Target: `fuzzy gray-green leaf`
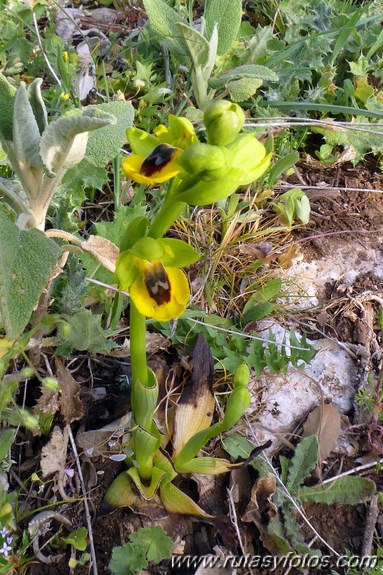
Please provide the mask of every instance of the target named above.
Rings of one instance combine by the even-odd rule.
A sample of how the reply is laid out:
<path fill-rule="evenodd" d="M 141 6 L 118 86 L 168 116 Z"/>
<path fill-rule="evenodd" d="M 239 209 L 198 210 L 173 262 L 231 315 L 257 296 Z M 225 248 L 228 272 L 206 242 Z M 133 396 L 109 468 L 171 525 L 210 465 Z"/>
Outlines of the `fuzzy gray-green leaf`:
<path fill-rule="evenodd" d="M 181 22 L 177 22 L 177 27 L 187 47 L 194 66 L 195 68 L 200 67 L 205 67 L 209 59 L 209 43 L 203 35 L 196 30 Z"/>
<path fill-rule="evenodd" d="M 170 6 L 162 0 L 143 0 L 144 7 L 150 22 L 151 29 L 159 38 L 159 42 L 166 44 L 171 51 L 177 55 L 187 55 L 184 44 L 179 37 L 180 34 L 177 28 L 177 22 L 185 22 L 183 18 Z"/>
<path fill-rule="evenodd" d="M 0 73 L 0 133 L 1 139 L 8 141 L 12 141 L 13 135 L 13 115 L 14 103 L 16 95 L 16 90 L 7 80 L 4 75 Z"/>
<path fill-rule="evenodd" d="M 28 97 L 37 123 L 39 128 L 40 134 L 42 134 L 46 127 L 48 123 L 47 116 L 47 112 L 41 93 L 41 89 L 42 79 L 37 77 L 28 87 Z"/>
<path fill-rule="evenodd" d="M 205 16 L 207 31 L 210 38 L 214 25 L 217 25 L 218 31 L 218 55 L 222 55 L 226 54 L 237 37 L 241 22 L 242 16 L 242 4 L 241 0 L 210 0 L 207 8 L 205 12 Z"/>
<path fill-rule="evenodd" d="M 4 210 L 0 210 L 0 313 L 8 338 L 13 339 L 19 336 L 23 331 L 27 324 L 52 271 L 57 263 L 61 250 L 55 242 L 49 239 L 41 232 L 36 229 L 20 230 Z"/>
<path fill-rule="evenodd" d="M 27 170 L 32 167 L 42 167 L 42 162 L 39 154 L 40 132 L 26 88 L 23 82 L 17 92 L 14 104 L 14 112 L 13 135 L 14 149 L 17 160 L 22 171 Z"/>
<path fill-rule="evenodd" d="M 277 82 L 279 79 L 276 73 L 271 69 L 261 65 L 254 65 L 250 64 L 237 67 L 217 78 L 211 78 L 209 81 L 209 86 L 214 89 L 219 89 L 225 87 L 228 82 L 231 82 L 245 78 L 261 79 L 262 81 Z"/>
<path fill-rule="evenodd" d="M 113 115 L 117 121 L 116 125 L 107 126 L 94 131 L 89 134 L 85 157 L 87 161 L 95 166 L 104 168 L 107 164 L 119 154 L 122 146 L 126 141 L 126 129 L 132 125 L 134 117 L 134 109 L 130 102 L 119 101 L 112 102 L 98 105 L 97 109 Z M 87 109 L 93 109 L 92 105 Z"/>
<path fill-rule="evenodd" d="M 297 445 L 293 459 L 292 459 L 288 476 L 288 480 L 286 486 L 290 493 L 294 494 L 300 486 L 317 464 L 318 458 L 318 442 L 317 437 L 314 435 L 304 439 Z"/>
<path fill-rule="evenodd" d="M 302 502 L 310 501 L 311 502 L 328 504 L 329 505 L 334 503 L 354 505 L 368 501 L 374 493 L 376 489 L 375 483 L 367 478 L 359 477 L 340 477 L 332 482 L 318 485 L 313 487 L 302 487 L 297 493 L 298 499 Z"/>
<path fill-rule="evenodd" d="M 81 161 L 85 154 L 87 142 L 87 132 L 112 124 L 116 123 L 115 117 L 99 110 L 97 106 L 93 106 L 80 112 L 70 114 L 62 117 L 50 123 L 42 135 L 40 147 L 40 153 L 45 166 L 49 174 L 53 176 L 63 167 L 67 168 L 72 167 Z"/>
<path fill-rule="evenodd" d="M 246 77 L 231 81 L 226 84 L 226 88 L 230 95 L 230 99 L 234 102 L 242 102 L 246 100 L 251 97 L 262 84 L 262 80 L 258 78 L 251 78 Z"/>

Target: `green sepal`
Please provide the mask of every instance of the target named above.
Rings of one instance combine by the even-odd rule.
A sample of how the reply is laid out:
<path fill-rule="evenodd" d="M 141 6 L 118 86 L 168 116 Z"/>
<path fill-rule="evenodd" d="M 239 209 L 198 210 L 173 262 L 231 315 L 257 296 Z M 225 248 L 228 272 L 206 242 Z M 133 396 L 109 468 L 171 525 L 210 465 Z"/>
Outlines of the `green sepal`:
<path fill-rule="evenodd" d="M 129 476 L 132 480 L 142 496 L 147 500 L 152 498 L 156 492 L 159 486 L 161 481 L 165 474 L 165 471 L 153 465 L 150 480 L 149 484 L 143 482 L 140 476 L 139 469 L 135 467 L 130 468 L 127 472 Z"/>
<path fill-rule="evenodd" d="M 134 154 L 141 156 L 145 158 L 153 151 L 155 147 L 159 145 L 159 140 L 154 136 L 140 129 L 133 127 L 129 127 L 126 131 L 126 135 L 131 148 Z"/>
<path fill-rule="evenodd" d="M 123 291 L 128 291 L 130 286 L 134 280 L 138 272 L 136 267 L 134 265 L 135 256 L 128 250 L 121 253 L 118 257 L 116 261 L 116 267 L 115 272 L 118 282 L 119 288 Z"/>
<path fill-rule="evenodd" d="M 137 241 L 145 236 L 147 231 L 149 221 L 146 216 L 141 216 L 133 219 L 129 224 L 121 239 L 120 244 L 120 251 L 122 252 L 131 248 Z"/>
<path fill-rule="evenodd" d="M 128 475 L 128 471 L 124 471 L 116 477 L 112 483 L 109 487 L 105 495 L 105 501 L 110 505 L 114 507 L 130 507 L 134 505 L 137 500 L 137 495 L 134 490 L 132 481 Z"/>
<path fill-rule="evenodd" d="M 206 513 L 202 508 L 201 508 L 189 497 L 172 483 L 161 484 L 160 485 L 160 494 L 161 500 L 166 510 L 171 513 L 176 513 L 189 515 L 193 515 L 210 519 L 214 517 Z"/>
<path fill-rule="evenodd" d="M 219 146 L 202 143 L 198 143 L 190 146 L 180 157 L 178 162 L 185 171 L 192 176 L 198 176 L 203 179 L 208 181 L 220 179 L 226 176 L 230 166 L 228 156 L 225 148 Z"/>
<path fill-rule="evenodd" d="M 148 368 L 148 385 L 146 386 L 139 380 L 135 380 L 132 390 L 131 398 L 132 408 L 134 415 L 135 422 L 140 426 L 146 429 L 151 429 L 152 424 L 152 420 L 157 404 L 159 390 L 158 389 L 158 384 L 154 372 Z"/>
<path fill-rule="evenodd" d="M 163 264 L 166 266 L 179 268 L 187 266 L 192 264 L 199 260 L 200 256 L 189 244 L 181 240 L 170 238 L 165 238 L 156 241 L 161 243 L 164 248 L 164 254 L 162 258 Z"/>
<path fill-rule="evenodd" d="M 162 244 L 157 240 L 151 237 L 147 236 L 138 240 L 130 249 L 131 253 L 138 257 L 142 259 L 151 261 L 155 259 L 162 259 L 164 255 L 165 250 Z"/>
<path fill-rule="evenodd" d="M 230 195 L 235 192 L 239 185 L 238 180 L 233 180 L 228 177 L 211 182 L 201 181 L 201 178 L 196 177 L 182 183 L 182 186 L 176 196 L 177 200 L 193 206 L 201 206 L 208 205 L 222 199 L 226 198 Z"/>

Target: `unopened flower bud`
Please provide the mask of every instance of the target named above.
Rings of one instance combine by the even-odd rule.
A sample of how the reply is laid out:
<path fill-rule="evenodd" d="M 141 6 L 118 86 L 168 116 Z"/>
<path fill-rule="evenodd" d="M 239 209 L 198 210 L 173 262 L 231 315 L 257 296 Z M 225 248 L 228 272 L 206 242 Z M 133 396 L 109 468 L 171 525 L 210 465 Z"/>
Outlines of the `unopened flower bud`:
<path fill-rule="evenodd" d="M 245 115 L 243 110 L 238 104 L 223 100 L 219 100 L 210 104 L 207 108 L 204 115 L 204 123 L 207 131 L 209 144 L 224 146 L 228 145 L 234 140 L 241 130 L 245 121 Z"/>
<path fill-rule="evenodd" d="M 239 387 L 245 387 L 248 385 L 250 378 L 250 372 L 249 368 L 245 362 L 242 362 L 238 367 L 235 372 L 234 377 L 234 385 L 236 388 Z"/>
<path fill-rule="evenodd" d="M 222 147 L 201 143 L 191 145 L 180 157 L 179 163 L 186 172 L 193 176 L 199 176 L 204 180 L 209 181 L 223 178 L 227 174 L 228 166 L 226 150 Z"/>
<path fill-rule="evenodd" d="M 250 403 L 250 394 L 248 388 L 243 386 L 239 386 L 241 387 L 236 387 L 230 395 L 227 402 L 224 418 L 222 423 L 225 430 L 229 429 L 236 425 L 239 420 L 243 415 Z"/>

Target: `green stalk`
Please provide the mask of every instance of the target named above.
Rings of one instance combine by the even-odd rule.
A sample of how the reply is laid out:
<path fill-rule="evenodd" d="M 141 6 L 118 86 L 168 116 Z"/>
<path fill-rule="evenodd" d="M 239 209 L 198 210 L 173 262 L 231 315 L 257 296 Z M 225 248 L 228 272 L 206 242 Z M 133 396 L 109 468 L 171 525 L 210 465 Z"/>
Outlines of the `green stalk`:
<path fill-rule="evenodd" d="M 113 167 L 114 189 L 114 213 L 116 213 L 120 206 L 120 186 L 121 188 L 120 181 L 121 159 L 121 155 L 119 155 L 113 159 Z"/>
<path fill-rule="evenodd" d="M 180 202 L 168 197 L 167 196 L 164 203 L 160 209 L 158 213 L 154 219 L 149 229 L 148 235 L 153 238 L 157 239 L 163 237 L 179 216 L 180 216 L 187 204 L 184 202 Z"/>
<path fill-rule="evenodd" d="M 132 387 L 137 386 L 137 382 L 139 382 L 145 386 L 149 386 L 148 377 L 146 355 L 146 318 L 137 309 L 132 300 L 130 300 L 130 350 L 132 374 Z M 134 416 L 134 405 L 132 405 L 133 413 Z"/>

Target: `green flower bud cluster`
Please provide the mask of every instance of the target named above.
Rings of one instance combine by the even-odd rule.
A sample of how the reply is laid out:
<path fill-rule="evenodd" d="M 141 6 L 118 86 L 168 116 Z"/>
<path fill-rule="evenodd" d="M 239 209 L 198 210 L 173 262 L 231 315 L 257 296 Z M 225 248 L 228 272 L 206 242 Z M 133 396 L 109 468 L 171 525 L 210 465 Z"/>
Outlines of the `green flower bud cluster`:
<path fill-rule="evenodd" d="M 206 205 L 227 197 L 231 194 L 240 186 L 250 184 L 262 175 L 268 168 L 272 154 L 266 155 L 265 147 L 251 134 L 240 133 L 244 125 L 245 115 L 241 107 L 237 104 L 222 100 L 213 102 L 207 107 L 204 116 L 204 122 L 207 134 L 208 143 L 195 143 L 190 145 L 177 160 L 183 171 L 178 175 L 182 181 L 177 191 L 177 199 L 191 205 Z"/>

